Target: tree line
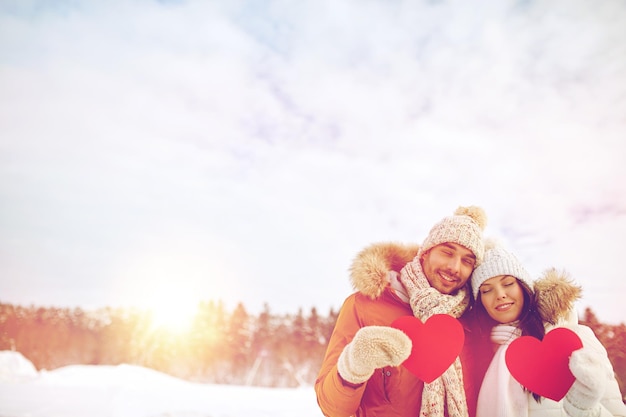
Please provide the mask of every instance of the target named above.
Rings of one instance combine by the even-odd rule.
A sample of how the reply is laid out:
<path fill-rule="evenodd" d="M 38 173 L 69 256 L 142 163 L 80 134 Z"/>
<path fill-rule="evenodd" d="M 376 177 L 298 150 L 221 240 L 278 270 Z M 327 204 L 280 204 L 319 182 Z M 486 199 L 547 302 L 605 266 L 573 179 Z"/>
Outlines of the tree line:
<path fill-rule="evenodd" d="M 72 364 L 103 365 L 131 364 L 152 368 L 193 382 L 266 386 L 271 387 L 294 387 L 312 383 L 318 371 L 336 319 L 336 313 L 331 309 L 327 315 L 320 315 L 314 307 L 305 315 L 301 309 L 295 314 L 272 315 L 268 305 L 257 315 L 249 314 L 240 302 L 233 311 L 228 311 L 221 302 L 201 302 L 190 326 L 181 332 L 155 326 L 150 311 L 124 308 L 104 308 L 87 312 L 80 308 L 26 307 L 0 303 L 0 350 L 18 350 L 38 368 L 49 370 Z"/>
<path fill-rule="evenodd" d="M 273 314 L 267 304 L 259 314 L 249 314 L 241 302 L 230 312 L 220 301 L 201 302 L 192 323 L 184 331 L 176 332 L 155 325 L 149 311 L 134 309 L 109 307 L 88 311 L 78 308 L 26 307 L 0 303 L 0 350 L 17 350 L 30 360 L 37 369 L 52 369 L 73 364 L 107 365 L 130 364 L 148 367 L 194 382 L 264 386 L 269 387 L 293 387 L 313 384 L 320 366 L 338 314 L 332 309 L 322 316 L 314 306 L 306 315 L 301 309 L 295 314 Z M 589 307 L 581 318 L 581 323 L 588 325 L 606 348 L 615 369 L 622 393 L 626 393 L 626 324 L 610 325 L 601 323 Z"/>

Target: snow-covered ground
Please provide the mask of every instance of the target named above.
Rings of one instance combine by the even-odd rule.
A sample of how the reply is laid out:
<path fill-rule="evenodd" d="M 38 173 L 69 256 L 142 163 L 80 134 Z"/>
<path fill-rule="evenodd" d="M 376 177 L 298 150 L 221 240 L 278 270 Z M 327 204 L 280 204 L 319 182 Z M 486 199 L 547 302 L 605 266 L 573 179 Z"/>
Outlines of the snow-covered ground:
<path fill-rule="evenodd" d="M 73 365 L 49 371 L 37 371 L 29 361 L 17 352 L 1 351 L 0 356 L 0 417 L 229 417 L 233 416 L 304 417 L 322 417 L 317 405 L 313 388 L 278 389 L 191 383 L 147 368 L 129 365 L 107 366 Z"/>

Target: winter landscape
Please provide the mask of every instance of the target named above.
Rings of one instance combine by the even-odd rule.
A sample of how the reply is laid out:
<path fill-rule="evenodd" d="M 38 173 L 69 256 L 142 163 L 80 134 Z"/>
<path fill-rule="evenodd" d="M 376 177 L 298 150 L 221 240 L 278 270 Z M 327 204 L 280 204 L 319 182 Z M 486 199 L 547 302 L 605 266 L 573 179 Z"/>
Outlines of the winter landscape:
<path fill-rule="evenodd" d="M 280 417 L 321 417 L 312 386 L 289 389 L 191 383 L 147 368 L 129 365 L 107 366 L 69 366 L 50 371 L 39 371 L 18 352 L 2 351 L 0 355 L 0 417 L 235 417 L 239 416 Z"/>
<path fill-rule="evenodd" d="M 623 0 L 258 0 L 0 0 L 0 417 L 198 417 L 273 416 L 321 417 L 312 386 L 339 306 L 353 290 L 349 277 L 350 262 L 366 246 L 383 240 L 420 244 L 433 224 L 460 205 L 480 205 L 489 215 L 485 234 L 498 239 L 516 253 L 535 278 L 550 267 L 567 270 L 584 291 L 577 312 L 607 347 L 626 393 L 626 281 L 623 276 L 624 245 L 620 243 L 626 235 L 626 82 L 626 5 Z"/>

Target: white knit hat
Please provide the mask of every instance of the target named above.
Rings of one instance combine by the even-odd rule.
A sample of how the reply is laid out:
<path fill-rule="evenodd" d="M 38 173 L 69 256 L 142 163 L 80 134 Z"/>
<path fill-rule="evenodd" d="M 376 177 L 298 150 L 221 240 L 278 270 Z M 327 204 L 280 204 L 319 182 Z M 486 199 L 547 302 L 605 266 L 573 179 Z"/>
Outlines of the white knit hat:
<path fill-rule="evenodd" d="M 485 240 L 485 250 L 483 263 L 474 269 L 472 275 L 471 284 L 475 300 L 476 299 L 480 286 L 487 280 L 495 276 L 508 275 L 512 276 L 526 283 L 532 291 L 533 286 L 533 282 L 530 275 L 515 256 L 506 250 L 493 239 Z"/>
<path fill-rule="evenodd" d="M 447 217 L 443 219 L 434 226 L 420 248 L 417 256 L 419 257 L 433 247 L 440 244 L 448 242 L 456 243 L 463 246 L 472 251 L 476 258 L 476 266 L 482 262 L 484 253 L 484 246 L 482 232 L 486 226 L 487 218 L 486 214 L 482 208 L 475 206 L 471 206 L 465 207 L 461 206 L 456 209 L 453 216 Z"/>

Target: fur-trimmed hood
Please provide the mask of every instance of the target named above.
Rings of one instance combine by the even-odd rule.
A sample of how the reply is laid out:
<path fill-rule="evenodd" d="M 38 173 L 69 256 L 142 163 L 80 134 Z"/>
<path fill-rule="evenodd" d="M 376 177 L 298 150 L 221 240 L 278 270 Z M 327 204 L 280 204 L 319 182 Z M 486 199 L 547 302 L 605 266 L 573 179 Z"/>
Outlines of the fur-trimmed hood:
<path fill-rule="evenodd" d="M 406 264 L 414 259 L 420 249 L 418 244 L 405 244 L 393 242 L 384 242 L 369 245 L 357 254 L 350 268 L 350 278 L 353 288 L 372 299 L 378 298 L 389 284 L 388 271 L 394 271 L 399 272 Z M 533 284 L 538 309 L 544 321 L 553 325 L 566 321 L 571 321 L 571 316 L 574 311 L 574 302 L 581 297 L 581 288 L 573 283 L 565 271 L 560 272 L 555 269 L 548 269 Z"/>
<path fill-rule="evenodd" d="M 404 266 L 415 258 L 419 250 L 419 245 L 410 245 L 392 242 L 385 242 L 383 243 L 376 243 L 368 246 L 358 253 L 353 262 L 350 268 L 350 277 L 353 288 L 372 299 L 378 298 L 389 284 L 388 275 L 388 271 L 395 271 L 399 272 Z"/>
<path fill-rule="evenodd" d="M 581 297 L 582 289 L 571 280 L 569 274 L 565 271 L 560 271 L 552 268 L 545 271 L 533 284 L 533 288 L 538 310 L 544 322 L 554 325 L 564 322 L 569 324 L 573 321 L 577 322 L 577 318 L 574 303 Z"/>

